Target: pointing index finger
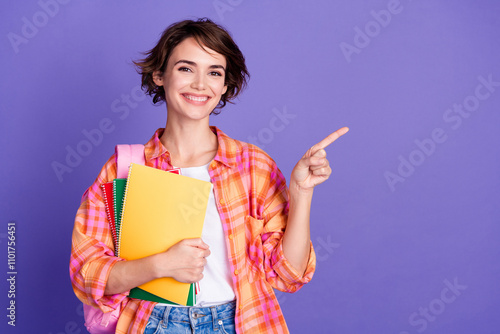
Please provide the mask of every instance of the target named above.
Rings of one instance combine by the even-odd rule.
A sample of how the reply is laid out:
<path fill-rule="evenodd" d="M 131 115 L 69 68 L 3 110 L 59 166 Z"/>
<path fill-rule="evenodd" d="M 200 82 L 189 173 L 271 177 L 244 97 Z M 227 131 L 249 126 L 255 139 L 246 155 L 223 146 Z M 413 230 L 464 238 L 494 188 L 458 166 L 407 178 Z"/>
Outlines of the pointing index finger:
<path fill-rule="evenodd" d="M 328 146 L 349 131 L 349 127 L 342 127 L 329 135 L 322 140 L 320 142 L 313 146 L 314 151 L 313 153 L 318 150 L 326 148 Z"/>

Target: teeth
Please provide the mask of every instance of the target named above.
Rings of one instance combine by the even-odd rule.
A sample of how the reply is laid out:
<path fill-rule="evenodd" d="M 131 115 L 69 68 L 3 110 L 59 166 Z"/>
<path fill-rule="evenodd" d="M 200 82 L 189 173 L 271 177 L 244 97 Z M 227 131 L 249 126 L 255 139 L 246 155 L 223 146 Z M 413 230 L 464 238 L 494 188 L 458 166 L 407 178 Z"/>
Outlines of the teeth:
<path fill-rule="evenodd" d="M 207 98 L 209 97 L 197 97 L 189 95 L 185 95 L 186 98 L 193 101 L 203 102 L 209 99 Z"/>

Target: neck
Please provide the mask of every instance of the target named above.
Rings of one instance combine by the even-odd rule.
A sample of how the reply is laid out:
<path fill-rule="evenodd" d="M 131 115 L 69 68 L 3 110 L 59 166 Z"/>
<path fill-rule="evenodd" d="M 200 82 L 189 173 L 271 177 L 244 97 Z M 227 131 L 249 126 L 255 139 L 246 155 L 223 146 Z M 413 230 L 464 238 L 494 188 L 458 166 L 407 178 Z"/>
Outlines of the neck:
<path fill-rule="evenodd" d="M 204 121 L 184 122 L 176 122 L 168 117 L 164 132 L 160 139 L 162 143 L 169 151 L 172 164 L 177 167 L 193 167 L 205 165 L 215 158 L 218 146 L 217 137 L 209 127 L 208 120 Z"/>

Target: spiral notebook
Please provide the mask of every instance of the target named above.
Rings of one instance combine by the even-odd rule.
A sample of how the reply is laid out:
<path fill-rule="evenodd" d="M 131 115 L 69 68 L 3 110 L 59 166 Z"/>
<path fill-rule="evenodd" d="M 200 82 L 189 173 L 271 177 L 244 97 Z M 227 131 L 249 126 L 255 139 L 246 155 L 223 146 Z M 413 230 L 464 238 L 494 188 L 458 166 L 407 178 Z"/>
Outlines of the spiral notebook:
<path fill-rule="evenodd" d="M 120 225 L 122 213 L 124 195 L 127 182 L 127 179 L 123 178 L 118 179 L 113 179 L 113 198 L 115 218 L 115 228 L 117 237 L 120 235 Z M 115 245 L 115 249 L 118 249 L 117 245 L 119 240 L 118 237 Z M 118 252 L 115 253 L 118 254 Z"/>
<path fill-rule="evenodd" d="M 113 182 L 108 182 L 101 185 L 105 206 L 106 211 L 110 229 L 112 234 L 113 243 L 116 247 L 117 242 L 117 238 L 115 218 L 113 187 Z M 117 254 L 115 250 L 115 255 Z"/>
<path fill-rule="evenodd" d="M 131 261 L 165 251 L 174 244 L 186 238 L 197 238 L 201 236 L 209 196 L 212 187 L 211 183 L 149 167 L 133 163 L 130 167 L 126 185 L 119 229 L 117 230 L 118 238 L 117 246 L 118 256 Z M 194 290 L 191 284 L 179 282 L 172 278 L 165 277 L 140 285 L 139 288 L 149 293 L 177 304 L 188 305 Z"/>

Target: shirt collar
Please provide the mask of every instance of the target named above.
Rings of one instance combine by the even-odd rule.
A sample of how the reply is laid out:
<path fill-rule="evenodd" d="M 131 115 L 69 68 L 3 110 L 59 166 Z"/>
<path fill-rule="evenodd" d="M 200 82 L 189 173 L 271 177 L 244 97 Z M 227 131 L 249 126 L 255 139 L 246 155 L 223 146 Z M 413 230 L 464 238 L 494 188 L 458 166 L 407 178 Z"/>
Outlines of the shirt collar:
<path fill-rule="evenodd" d="M 237 154 L 235 154 L 239 146 L 236 141 L 228 136 L 215 126 L 210 126 L 211 130 L 217 135 L 218 143 L 218 147 L 216 155 L 213 160 L 223 164 L 229 167 L 235 167 L 237 164 L 236 158 Z M 163 145 L 160 139 L 165 129 L 163 128 L 159 128 L 145 145 L 145 156 L 146 162 L 164 155 L 170 165 L 170 154 L 166 148 Z"/>

